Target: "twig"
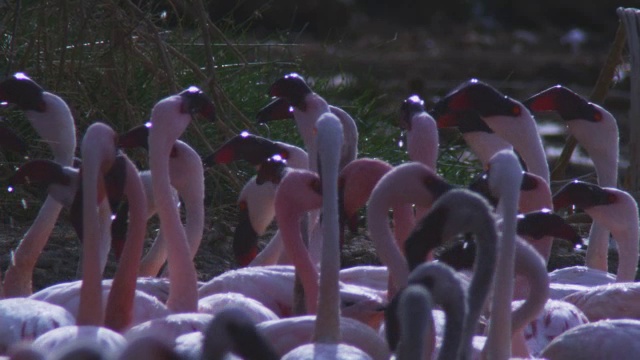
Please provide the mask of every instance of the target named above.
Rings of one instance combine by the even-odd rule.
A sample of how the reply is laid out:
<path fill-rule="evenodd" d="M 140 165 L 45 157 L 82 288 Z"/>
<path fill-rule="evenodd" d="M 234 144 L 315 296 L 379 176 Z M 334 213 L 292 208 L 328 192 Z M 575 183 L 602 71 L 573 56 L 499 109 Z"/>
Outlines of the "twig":
<path fill-rule="evenodd" d="M 613 76 L 617 67 L 621 61 L 621 55 L 624 48 L 626 38 L 623 24 L 620 23 L 617 30 L 611 49 L 595 85 L 589 100 L 596 103 L 602 103 L 606 96 L 613 80 Z M 563 178 L 568 164 L 577 144 L 576 138 L 570 135 L 567 139 L 561 154 L 555 163 L 551 176 L 552 182 Z"/>

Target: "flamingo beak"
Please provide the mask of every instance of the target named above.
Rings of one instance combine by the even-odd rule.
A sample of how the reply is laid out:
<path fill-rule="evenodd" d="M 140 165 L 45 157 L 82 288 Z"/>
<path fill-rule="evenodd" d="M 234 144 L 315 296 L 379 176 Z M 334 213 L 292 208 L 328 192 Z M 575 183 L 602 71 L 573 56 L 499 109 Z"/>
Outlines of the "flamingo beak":
<path fill-rule="evenodd" d="M 425 112 L 424 102 L 421 98 L 416 95 L 413 95 L 408 98 L 404 100 L 400 109 L 400 113 L 399 128 L 410 131 L 411 127 L 412 118 L 415 114 Z"/>
<path fill-rule="evenodd" d="M 523 174 L 522 182 L 521 187 L 521 191 L 529 191 L 534 190 L 538 188 L 538 182 L 536 177 L 535 177 L 530 173 L 525 171 Z"/>
<path fill-rule="evenodd" d="M 282 179 L 286 174 L 287 164 L 286 160 L 277 155 L 275 155 L 265 161 L 259 165 L 258 171 L 256 177 L 256 184 L 261 185 L 266 182 L 270 182 L 274 184 L 279 184 Z"/>
<path fill-rule="evenodd" d="M 283 157 L 288 156 L 288 152 L 279 145 L 272 141 L 262 137 L 252 135 L 245 131 L 240 134 L 235 136 L 220 147 L 204 160 L 207 165 L 224 164 L 239 160 L 244 160 L 255 166 L 259 165 L 272 156 L 279 155 Z"/>
<path fill-rule="evenodd" d="M 44 90 L 39 85 L 22 73 L 17 73 L 1 82 L 0 83 L 0 102 L 6 102 L 15 104 L 22 110 L 26 111 L 28 110 L 40 112 L 45 112 L 47 107 L 43 97 Z"/>
<path fill-rule="evenodd" d="M 124 133 L 118 136 L 118 141 L 117 146 L 121 148 L 131 148 L 142 147 L 148 150 L 148 143 L 149 127 L 146 123 L 135 127 Z"/>
<path fill-rule="evenodd" d="M 597 185 L 576 180 L 562 187 L 553 197 L 553 205 L 556 210 L 573 206 L 583 209 L 587 209 L 594 206 L 603 205 L 609 205 L 616 202 L 616 195 Z"/>
<path fill-rule="evenodd" d="M 126 235 L 128 228 L 128 215 L 129 205 L 127 201 L 123 201 L 117 209 L 115 215 L 115 217 L 111 225 L 111 235 L 112 239 L 111 246 L 114 252 L 115 260 L 119 260 L 122 254 L 126 240 Z"/>
<path fill-rule="evenodd" d="M 546 209 L 545 210 L 532 212 L 519 216 L 517 227 L 517 233 L 520 235 L 528 236 L 534 239 L 540 239 L 546 236 L 551 236 L 566 240 L 572 243 L 574 247 L 579 247 L 583 245 L 583 240 L 574 228 L 568 224 L 562 217 Z"/>
<path fill-rule="evenodd" d="M 258 234 L 253 227 L 249 215 L 248 208 L 246 202 L 242 201 L 239 205 L 240 208 L 238 224 L 235 229 L 232 248 L 236 260 L 241 267 L 245 267 L 256 257 L 257 253 Z"/>
<path fill-rule="evenodd" d="M 548 89 L 534 95 L 527 99 L 523 101 L 523 105 L 529 109 L 534 112 L 539 112 L 552 111 L 556 110 L 557 106 L 557 95 L 555 91 L 549 91 L 555 89 L 555 88 Z"/>
<path fill-rule="evenodd" d="M 312 91 L 301 76 L 295 73 L 292 73 L 284 76 L 272 84 L 269 90 L 269 96 L 283 98 L 292 106 L 302 111 L 306 111 L 305 96 L 313 92 Z"/>
<path fill-rule="evenodd" d="M 27 153 L 27 144 L 11 129 L 3 122 L 0 122 L 0 149 L 11 151 L 21 155 Z"/>
<path fill-rule="evenodd" d="M 11 186 L 16 185 L 28 184 L 32 183 L 37 184 L 42 184 L 46 186 L 53 184 L 59 184 L 65 186 L 71 184 L 71 179 L 64 173 L 62 165 L 50 160 L 38 159 L 27 162 L 20 167 L 8 181 Z"/>
<path fill-rule="evenodd" d="M 274 120 L 287 119 L 292 119 L 293 115 L 290 103 L 286 99 L 282 98 L 276 98 L 264 107 L 260 109 L 256 117 L 257 123 L 261 125 Z"/>
<path fill-rule="evenodd" d="M 215 105 L 200 89 L 194 86 L 192 86 L 178 94 L 183 98 L 182 113 L 198 114 L 211 121 L 216 121 L 216 116 Z"/>
<path fill-rule="evenodd" d="M 489 187 L 489 170 L 483 172 L 474 180 L 469 184 L 469 189 L 481 195 L 488 200 L 490 204 L 494 207 L 496 207 L 498 203 L 498 199 L 493 195 Z"/>

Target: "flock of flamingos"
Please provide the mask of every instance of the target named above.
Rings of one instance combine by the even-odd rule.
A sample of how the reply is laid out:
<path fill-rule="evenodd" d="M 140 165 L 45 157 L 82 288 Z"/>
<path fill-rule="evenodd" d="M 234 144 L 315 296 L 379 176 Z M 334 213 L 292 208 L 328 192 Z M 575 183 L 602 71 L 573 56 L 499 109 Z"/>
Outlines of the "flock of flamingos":
<path fill-rule="evenodd" d="M 466 81 L 426 111 L 421 98 L 412 95 L 401 103 L 399 126 L 405 131 L 410 162 L 393 166 L 381 160 L 357 157 L 358 130 L 349 113 L 329 104 L 295 73 L 276 80 L 268 91 L 274 100 L 257 113 L 259 123 L 293 117 L 306 149 L 242 132 L 204 159 L 179 137 L 196 117 L 215 120 L 215 105 L 195 86 L 156 102 L 147 123 L 120 135 L 104 123 L 93 123 L 81 138 L 81 160 L 74 159 L 76 140 L 74 120 L 65 101 L 20 72 L 0 83 L 0 102 L 19 108 L 52 151 L 53 160 L 36 159 L 23 164 L 10 179 L 12 186 L 35 182 L 47 187 L 49 193 L 32 225 L 12 255 L 12 261 L 0 279 L 0 358 L 21 359 L 421 359 L 507 359 L 512 357 L 559 359 L 640 359 L 640 311 L 640 283 L 634 283 L 638 262 L 638 206 L 632 195 L 617 188 L 619 146 L 616 119 L 606 110 L 559 84 L 520 102 L 475 79 Z M 204 230 L 204 166 L 243 160 L 257 166 L 257 173 L 239 193 L 240 220 L 232 246 L 240 267 L 205 282 L 198 282 L 193 260 Z M 545 151 L 532 113 L 555 111 L 594 162 L 597 184 L 573 180 L 552 195 Z M 68 209 L 73 226 L 82 242 L 81 280 L 57 284 L 33 293 L 33 270 L 63 207 Z M 468 189 L 448 183 L 435 172 L 440 127 L 456 127 L 485 170 Z M 583 240 L 560 214 L 567 208 L 583 209 L 592 219 L 585 265 L 546 272 L 554 238 L 562 238 L 579 247 Z M 359 266 L 341 270 L 339 256 L 345 227 L 355 227 L 358 211 L 366 206 L 367 232 L 383 266 Z M 138 170 L 123 152 L 132 147 L 148 149 L 150 170 Z M 150 250 L 143 254 L 147 220 L 157 213 L 161 229 Z M 0 122 L 0 146 L 20 151 L 20 141 Z M 113 249 L 120 261 L 113 279 L 102 279 L 107 255 Z M 606 272 L 610 237 L 620 253 L 616 275 Z M 266 247 L 258 252 L 257 240 L 274 218 L 279 228 Z M 436 257 L 433 250 L 447 244 L 448 250 Z M 185 206 L 183 225 L 178 206 Z"/>

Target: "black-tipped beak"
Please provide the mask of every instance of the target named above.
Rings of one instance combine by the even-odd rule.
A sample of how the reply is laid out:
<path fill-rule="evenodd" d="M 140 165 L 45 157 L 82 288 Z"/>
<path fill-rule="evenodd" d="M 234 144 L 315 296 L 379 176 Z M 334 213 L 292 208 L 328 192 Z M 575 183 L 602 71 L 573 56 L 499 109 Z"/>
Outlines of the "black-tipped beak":
<path fill-rule="evenodd" d="M 260 110 L 257 114 L 256 119 L 258 124 L 263 124 L 271 121 L 285 119 L 289 119 L 293 118 L 293 114 L 291 111 L 291 105 L 286 99 L 282 98 L 276 98 Z"/>
<path fill-rule="evenodd" d="M 553 111 L 557 110 L 558 106 L 558 98 L 563 91 L 563 87 L 559 85 L 550 88 L 542 91 L 534 95 L 523 101 L 523 105 L 529 109 L 534 112 L 538 112 Z"/>
<path fill-rule="evenodd" d="M 135 127 L 124 133 L 118 136 L 118 142 L 117 146 L 123 148 L 135 148 L 140 147 L 144 148 L 148 150 L 148 143 L 149 127 L 146 123 Z"/>
<path fill-rule="evenodd" d="M 17 73 L 1 82 L 0 83 L 0 102 L 6 102 L 16 104 L 22 111 L 30 110 L 40 112 L 46 111 L 46 105 L 43 94 L 44 90 L 36 83 L 24 74 L 22 73 Z"/>
<path fill-rule="evenodd" d="M 255 166 L 259 165 L 273 156 L 278 155 L 284 159 L 288 158 L 288 152 L 276 143 L 268 139 L 258 136 L 252 135 L 246 132 L 243 132 L 229 140 L 204 160 L 205 164 L 210 166 L 216 164 L 226 164 L 233 161 L 244 160 Z"/>
<path fill-rule="evenodd" d="M 583 240 L 574 228 L 568 224 L 562 217 L 548 210 L 542 210 L 520 215 L 518 218 L 517 233 L 522 236 L 527 236 L 534 239 L 540 239 L 546 236 L 551 236 L 569 241 L 576 247 L 583 245 Z"/>
<path fill-rule="evenodd" d="M 256 184 L 261 185 L 267 182 L 270 182 L 274 184 L 279 184 L 282 179 L 285 175 L 287 171 L 287 162 L 279 156 L 275 156 L 268 159 L 261 164 L 256 175 Z"/>
<path fill-rule="evenodd" d="M 400 113 L 399 128 L 406 130 L 411 130 L 411 120 L 414 115 L 420 113 L 425 112 L 424 101 L 418 95 L 413 95 L 403 101 L 400 109 Z"/>
<path fill-rule="evenodd" d="M 211 121 L 216 121 L 216 116 L 215 105 L 199 88 L 192 86 L 178 94 L 183 98 L 182 112 L 191 114 L 193 115 L 198 114 Z"/>
<path fill-rule="evenodd" d="M 469 189 L 481 195 L 494 207 L 496 207 L 498 203 L 498 199 L 492 193 L 489 187 L 489 175 L 488 171 L 483 171 L 477 178 L 470 183 Z"/>
<path fill-rule="evenodd" d="M 295 73 L 291 73 L 279 79 L 271 85 L 269 92 L 269 96 L 283 98 L 291 105 L 303 111 L 307 110 L 306 109 L 305 97 L 308 94 L 313 92 L 301 76 Z"/>
<path fill-rule="evenodd" d="M 11 129 L 3 122 L 0 121 L 0 148 L 4 151 L 11 151 L 21 155 L 27 153 L 27 144 Z"/>
<path fill-rule="evenodd" d="M 609 205 L 616 202 L 616 195 L 597 185 L 576 180 L 566 185 L 557 192 L 553 197 L 553 203 L 555 211 L 572 206 L 582 209 L 587 209 L 594 206 L 603 205 Z"/>
<path fill-rule="evenodd" d="M 127 171 L 126 170 L 126 160 L 124 155 L 120 154 L 116 157 L 112 166 L 104 176 L 104 181 L 108 199 L 112 212 L 119 208 L 120 204 L 124 198 L 124 190 L 126 182 Z"/>
<path fill-rule="evenodd" d="M 239 205 L 240 209 L 237 226 L 234 233 L 233 244 L 233 252 L 236 260 L 241 267 L 247 266 L 257 255 L 258 234 L 253 227 L 250 220 L 248 208 L 246 202 L 241 202 Z"/>
<path fill-rule="evenodd" d="M 28 162 L 22 165 L 8 181 L 10 186 L 26 184 L 42 184 L 46 186 L 53 184 L 68 185 L 71 183 L 71 179 L 64 173 L 62 165 L 51 160 L 37 159 Z"/>

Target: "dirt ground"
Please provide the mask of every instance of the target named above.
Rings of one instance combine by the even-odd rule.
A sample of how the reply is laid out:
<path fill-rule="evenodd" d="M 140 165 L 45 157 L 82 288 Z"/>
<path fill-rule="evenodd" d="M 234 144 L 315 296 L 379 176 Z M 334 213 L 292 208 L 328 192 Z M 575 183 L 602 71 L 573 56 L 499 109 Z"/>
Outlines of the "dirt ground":
<path fill-rule="evenodd" d="M 471 77 L 478 77 L 519 99 L 558 83 L 565 84 L 584 94 L 589 94 L 608 51 L 610 38 L 592 35 L 587 42 L 573 49 L 560 43 L 561 33 L 550 32 L 543 34 L 509 31 L 488 34 L 471 29 L 464 29 L 448 34 L 434 34 L 421 30 L 407 30 L 396 32 L 376 24 L 368 24 L 369 29 L 380 28 L 376 32 L 329 46 L 317 43 L 295 49 L 310 69 L 316 67 L 325 74 L 336 66 L 321 65 L 338 61 L 343 71 L 348 74 L 363 70 L 382 80 L 380 86 L 386 93 L 391 103 L 397 103 L 409 93 L 418 93 L 428 99 L 436 95 L 442 95 L 459 83 Z M 39 260 L 34 275 L 34 288 L 39 289 L 58 282 L 75 279 L 78 257 L 78 243 L 75 234 L 63 215 Z M 212 225 L 208 220 L 202 244 L 195 259 L 200 280 L 206 280 L 236 266 L 230 252 L 233 224 Z M 0 222 L 3 228 L 0 234 L 0 268 L 7 269 L 12 251 L 30 224 L 30 218 L 19 219 L 5 219 Z M 371 243 L 366 237 L 366 232 L 361 225 L 359 234 L 348 241 L 343 253 L 343 266 L 378 263 Z M 605 104 L 614 108 L 619 114 L 621 134 L 625 128 L 629 97 L 626 83 L 622 80 L 612 90 Z M 558 245 L 549 264 L 551 269 L 584 263 L 583 252 L 568 252 Z M 579 175 L 592 170 L 575 165 L 570 168 L 570 175 Z M 113 274 L 115 262 L 111 258 L 106 273 L 107 278 Z M 615 269 L 617 257 L 612 253 L 610 269 Z M 359 31 L 367 32 L 366 26 Z"/>

